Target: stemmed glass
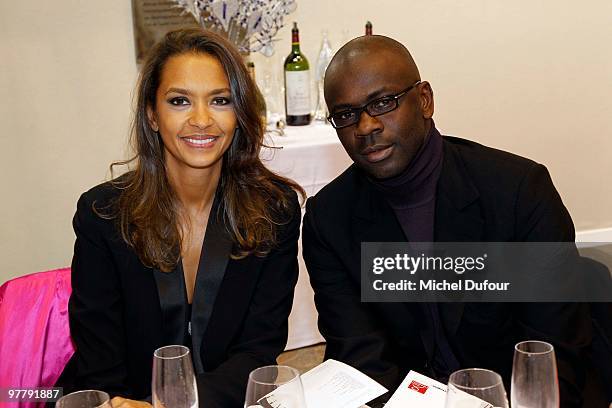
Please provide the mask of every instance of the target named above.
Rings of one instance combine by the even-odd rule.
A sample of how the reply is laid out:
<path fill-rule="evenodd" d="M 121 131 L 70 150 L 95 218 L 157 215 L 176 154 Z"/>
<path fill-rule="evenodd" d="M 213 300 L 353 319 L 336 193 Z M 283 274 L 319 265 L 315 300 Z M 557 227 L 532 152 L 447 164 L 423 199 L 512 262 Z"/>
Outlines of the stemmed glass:
<path fill-rule="evenodd" d="M 518 343 L 515 347 L 511 387 L 511 402 L 513 408 L 559 408 L 559 391 L 555 353 L 553 345 L 540 341 L 525 341 Z"/>
<path fill-rule="evenodd" d="M 245 408 L 306 408 L 304 393 L 302 384 L 299 373 L 296 369 L 288 366 L 266 366 L 253 370 L 249 375 L 245 400 Z"/>
<path fill-rule="evenodd" d="M 153 407 L 158 408 L 198 408 L 198 401 L 197 386 L 189 350 L 187 347 L 179 345 L 172 345 L 158 348 L 154 353 L 152 380 L 152 397 Z"/>
<path fill-rule="evenodd" d="M 109 395 L 105 392 L 96 390 L 83 390 L 68 394 L 59 399 L 54 406 L 57 408 L 111 408 L 110 399 Z"/>
<path fill-rule="evenodd" d="M 493 371 L 479 368 L 470 368 L 456 371 L 449 378 L 445 407 L 450 408 L 487 408 L 491 406 L 503 408 L 508 408 L 507 396 L 504 387 L 501 376 Z"/>

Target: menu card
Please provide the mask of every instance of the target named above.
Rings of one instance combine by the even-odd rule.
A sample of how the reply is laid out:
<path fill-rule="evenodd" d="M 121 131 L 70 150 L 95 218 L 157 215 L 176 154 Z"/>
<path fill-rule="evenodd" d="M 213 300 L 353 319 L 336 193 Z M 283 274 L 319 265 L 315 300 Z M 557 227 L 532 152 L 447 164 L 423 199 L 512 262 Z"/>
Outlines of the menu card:
<path fill-rule="evenodd" d="M 387 392 L 386 388 L 351 366 L 335 360 L 329 359 L 301 376 L 307 408 L 358 408 L 375 398 Z M 262 407 L 291 408 L 290 401 L 284 401 L 285 396 L 282 386 L 258 401 Z"/>
<path fill-rule="evenodd" d="M 444 384 L 418 373 L 414 371 L 410 371 L 385 406 L 385 408 L 402 408 L 406 407 L 423 408 L 444 408 L 446 398 L 447 386 Z"/>
<path fill-rule="evenodd" d="M 493 408 L 492 405 L 478 398 L 455 388 L 447 391 L 448 387 L 444 384 L 411 370 L 385 406 L 385 408 L 445 408 L 447 392 L 457 393 L 455 400 L 459 400 L 461 408 Z"/>

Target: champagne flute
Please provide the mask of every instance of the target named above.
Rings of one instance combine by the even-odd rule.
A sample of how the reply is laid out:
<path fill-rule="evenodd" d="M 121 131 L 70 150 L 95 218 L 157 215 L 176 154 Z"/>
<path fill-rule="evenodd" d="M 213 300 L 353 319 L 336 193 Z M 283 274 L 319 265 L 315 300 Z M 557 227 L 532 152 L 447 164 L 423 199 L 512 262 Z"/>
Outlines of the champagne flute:
<path fill-rule="evenodd" d="M 198 401 L 197 386 L 189 350 L 187 347 L 179 345 L 170 345 L 155 350 L 154 355 L 152 379 L 152 397 L 153 407 L 158 408 L 198 408 Z"/>
<path fill-rule="evenodd" d="M 507 396 L 504 387 L 501 376 L 493 371 L 479 368 L 471 368 L 455 371 L 449 378 L 445 408 L 487 408 L 491 407 L 508 408 Z"/>
<path fill-rule="evenodd" d="M 537 341 L 526 341 L 518 343 L 515 347 L 511 387 L 511 400 L 513 408 L 559 408 L 559 391 L 556 360 L 553 346 L 547 342 Z"/>
<path fill-rule="evenodd" d="M 109 395 L 105 392 L 96 390 L 83 390 L 68 394 L 59 399 L 54 406 L 57 408 L 111 408 L 110 399 Z"/>
<path fill-rule="evenodd" d="M 306 408 L 305 398 L 299 372 L 295 369 L 288 366 L 275 365 L 257 368 L 249 374 L 247 386 L 245 402 L 245 408 L 266 408 L 270 407 L 279 408 Z"/>

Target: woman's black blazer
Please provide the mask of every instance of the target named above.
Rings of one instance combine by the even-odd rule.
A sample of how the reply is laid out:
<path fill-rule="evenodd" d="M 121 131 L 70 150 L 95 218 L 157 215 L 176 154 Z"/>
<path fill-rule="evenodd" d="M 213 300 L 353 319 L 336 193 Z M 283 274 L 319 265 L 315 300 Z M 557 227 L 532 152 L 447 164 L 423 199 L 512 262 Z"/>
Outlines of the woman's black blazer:
<path fill-rule="evenodd" d="M 92 388 L 135 399 L 145 399 L 151 395 L 152 360 L 154 350 L 167 344 L 183 344 L 186 310 L 184 280 L 181 267 L 167 274 L 143 265 L 135 253 L 121 238 L 114 220 L 101 218 L 92 208 L 93 203 L 101 212 L 118 197 L 119 191 L 108 182 L 92 189 L 81 196 L 73 222 L 76 238 L 72 268 L 72 294 L 69 304 L 70 328 L 76 351 L 57 384 L 65 387 L 64 393 L 72 390 Z M 287 221 L 277 229 L 278 245 L 265 257 L 249 256 L 242 259 L 231 259 L 232 241 L 219 216 L 222 206 L 217 194 L 206 232 L 196 280 L 192 309 L 192 356 L 197 377 L 200 403 L 203 407 L 242 407 L 249 372 L 260 366 L 273 364 L 286 345 L 289 315 L 298 274 L 297 253 L 301 211 L 295 192 L 291 191 L 291 211 L 284 217 Z"/>

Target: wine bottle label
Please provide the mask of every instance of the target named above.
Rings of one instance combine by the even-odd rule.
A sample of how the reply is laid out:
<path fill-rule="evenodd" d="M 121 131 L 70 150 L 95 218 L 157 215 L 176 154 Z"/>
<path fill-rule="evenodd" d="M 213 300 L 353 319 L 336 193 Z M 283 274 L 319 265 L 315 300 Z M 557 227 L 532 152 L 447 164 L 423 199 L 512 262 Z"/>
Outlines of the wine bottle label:
<path fill-rule="evenodd" d="M 304 71 L 285 71 L 286 101 L 286 115 L 306 115 L 311 113 L 310 85 L 309 70 Z"/>

